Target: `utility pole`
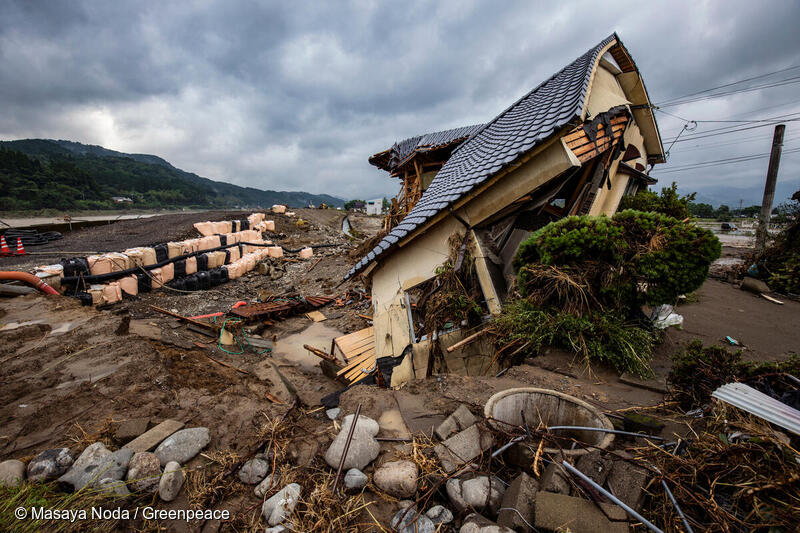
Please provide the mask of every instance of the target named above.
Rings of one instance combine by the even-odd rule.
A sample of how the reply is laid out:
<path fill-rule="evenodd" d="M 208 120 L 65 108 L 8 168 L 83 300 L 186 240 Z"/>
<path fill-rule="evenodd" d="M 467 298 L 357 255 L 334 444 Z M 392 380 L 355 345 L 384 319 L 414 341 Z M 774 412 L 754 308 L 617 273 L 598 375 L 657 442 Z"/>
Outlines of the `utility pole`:
<path fill-rule="evenodd" d="M 756 249 L 759 253 L 765 248 L 768 235 L 768 230 L 771 214 L 782 148 L 785 128 L 785 124 L 780 124 L 775 127 L 772 146 L 767 173 L 765 186 L 760 215 L 759 222 L 756 232 Z"/>

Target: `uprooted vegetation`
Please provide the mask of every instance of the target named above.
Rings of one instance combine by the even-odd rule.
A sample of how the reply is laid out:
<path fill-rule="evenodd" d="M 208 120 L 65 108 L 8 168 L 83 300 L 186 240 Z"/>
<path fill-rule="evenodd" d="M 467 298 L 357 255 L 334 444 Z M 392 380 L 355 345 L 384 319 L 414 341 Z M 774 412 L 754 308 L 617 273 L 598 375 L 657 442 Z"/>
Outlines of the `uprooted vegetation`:
<path fill-rule="evenodd" d="M 797 384 L 791 377 L 800 374 L 800 355 L 792 354 L 788 359 L 781 361 L 756 363 L 752 361 L 744 361 L 740 350 L 732 353 L 720 346 L 703 346 L 702 342 L 696 339 L 689 344 L 685 350 L 676 354 L 673 358 L 673 365 L 668 378 L 671 386 L 671 396 L 682 408 L 687 409 L 705 404 L 709 401 L 714 390 L 724 384 L 739 381 L 748 383 L 755 388 L 775 397 L 781 397 L 794 391 L 795 401 L 800 401 L 800 395 L 796 392 Z"/>
<path fill-rule="evenodd" d="M 793 197 L 797 205 L 795 219 L 790 225 L 776 236 L 772 244 L 761 253 L 753 257 L 746 264 L 756 264 L 758 269 L 758 276 L 768 283 L 770 289 L 783 293 L 789 293 L 800 294 L 800 215 L 800 190 Z"/>
<path fill-rule="evenodd" d="M 721 245 L 711 232 L 662 214 L 626 210 L 611 217 L 572 216 L 552 223 L 537 231 L 521 244 L 514 260 L 519 298 L 506 307 L 497 322 L 501 342 L 505 346 L 524 346 L 522 353 L 535 353 L 547 346 L 555 346 L 583 356 L 587 362 L 592 360 L 612 364 L 617 370 L 648 374 L 650 356 L 659 336 L 648 324 L 641 310 L 641 306 L 676 302 L 680 295 L 696 290 L 707 277 L 709 264 L 720 255 Z"/>

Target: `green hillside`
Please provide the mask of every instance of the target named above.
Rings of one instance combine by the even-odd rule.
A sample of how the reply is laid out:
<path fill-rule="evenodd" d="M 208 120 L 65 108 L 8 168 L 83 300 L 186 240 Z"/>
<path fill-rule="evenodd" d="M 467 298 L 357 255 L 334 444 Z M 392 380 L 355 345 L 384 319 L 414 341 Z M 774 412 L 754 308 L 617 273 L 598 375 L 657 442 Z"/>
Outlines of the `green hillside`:
<path fill-rule="evenodd" d="M 283 204 L 293 207 L 324 203 L 334 206 L 343 206 L 343 200 L 329 195 L 294 192 L 262 190 L 215 181 L 178 169 L 165 160 L 154 155 L 122 153 L 96 146 L 61 140 L 29 139 L 16 141 L 0 141 L 0 211 L 23 211 L 45 209 L 93 210 L 127 208 L 229 208 L 233 207 L 254 208 Z M 134 203 L 116 204 L 111 197 L 129 197 Z"/>

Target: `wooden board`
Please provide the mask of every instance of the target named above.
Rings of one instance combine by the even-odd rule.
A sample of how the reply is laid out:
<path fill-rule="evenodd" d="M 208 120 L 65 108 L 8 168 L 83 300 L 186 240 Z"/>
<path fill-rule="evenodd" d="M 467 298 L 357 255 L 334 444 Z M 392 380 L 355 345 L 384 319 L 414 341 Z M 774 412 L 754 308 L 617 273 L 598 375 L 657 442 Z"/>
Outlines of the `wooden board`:
<path fill-rule="evenodd" d="M 350 350 L 353 346 L 370 338 L 374 340 L 374 327 L 369 327 L 334 339 L 337 346 L 345 353 Z"/>
<path fill-rule="evenodd" d="M 374 357 L 374 347 L 369 351 L 363 354 L 352 359 L 346 366 L 337 372 L 337 376 L 347 373 L 354 368 L 354 365 L 358 365 L 365 361 L 371 357 Z"/>
<path fill-rule="evenodd" d="M 306 317 L 313 321 L 314 322 L 320 322 L 326 320 L 327 318 L 324 314 L 319 311 L 314 311 L 306 313 Z"/>
<path fill-rule="evenodd" d="M 374 327 L 369 327 L 350 334 L 334 339 L 334 346 L 340 350 L 347 364 L 346 366 L 337 372 L 337 376 L 343 376 L 345 380 L 355 382 L 359 381 L 369 374 L 365 374 L 360 370 L 363 368 L 371 368 L 375 366 L 375 348 Z"/>

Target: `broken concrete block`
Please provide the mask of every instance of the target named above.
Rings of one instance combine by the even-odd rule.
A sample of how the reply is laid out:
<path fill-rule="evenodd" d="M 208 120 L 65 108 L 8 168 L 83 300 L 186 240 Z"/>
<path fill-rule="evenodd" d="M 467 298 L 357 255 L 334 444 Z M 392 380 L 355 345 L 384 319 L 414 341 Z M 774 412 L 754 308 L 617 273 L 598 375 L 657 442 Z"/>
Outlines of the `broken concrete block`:
<path fill-rule="evenodd" d="M 615 461 L 607 480 L 607 485 L 611 492 L 613 494 L 623 502 L 638 511 L 640 509 L 644 499 L 644 488 L 647 483 L 649 476 L 647 470 L 633 465 L 626 461 Z"/>
<path fill-rule="evenodd" d="M 12 459 L 0 462 L 0 486 L 15 487 L 20 486 L 25 480 L 26 466 L 22 461 Z"/>
<path fill-rule="evenodd" d="M 497 523 L 508 528 L 528 533 L 534 531 L 530 526 L 534 521 L 535 501 L 539 486 L 538 481 L 530 476 L 523 472 L 512 482 L 506 491 L 502 501 L 501 509 L 498 515 Z"/>
<path fill-rule="evenodd" d="M 479 428 L 477 423 L 447 439 L 433 449 L 446 472 L 452 472 L 462 465 L 471 461 L 480 455 L 493 444 L 493 436 L 489 431 Z"/>
<path fill-rule="evenodd" d="M 627 533 L 629 529 L 626 512 L 617 505 L 601 504 L 603 511 L 599 510 L 593 502 L 575 497 L 540 491 L 537 495 L 535 505 L 535 527 L 552 531 L 570 530 L 574 533 Z"/>
<path fill-rule="evenodd" d="M 435 433 L 440 440 L 445 440 L 455 433 L 464 430 L 478 421 L 475 417 L 463 403 L 444 421 L 436 428 Z"/>
<path fill-rule="evenodd" d="M 613 466 L 613 460 L 603 457 L 599 451 L 592 451 L 579 457 L 576 463 L 576 468 L 582 472 L 598 484 L 603 486 Z"/>
<path fill-rule="evenodd" d="M 139 452 L 150 451 L 165 439 L 182 428 L 184 424 L 178 421 L 167 419 L 125 445 L 124 447 L 130 449 L 135 452 Z"/>
<path fill-rule="evenodd" d="M 312 257 L 313 255 L 313 249 L 309 247 L 304 247 L 306 248 L 301 249 L 299 253 L 299 258 L 302 259 L 308 259 Z"/>
<path fill-rule="evenodd" d="M 571 485 L 564 473 L 561 466 L 551 462 L 545 469 L 540 480 L 540 490 L 548 492 L 569 495 L 571 490 Z"/>

